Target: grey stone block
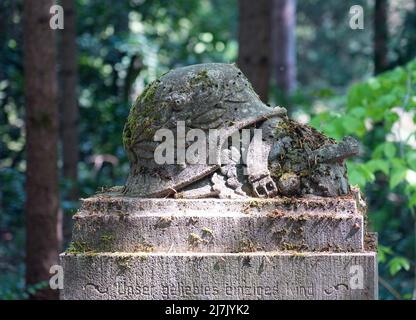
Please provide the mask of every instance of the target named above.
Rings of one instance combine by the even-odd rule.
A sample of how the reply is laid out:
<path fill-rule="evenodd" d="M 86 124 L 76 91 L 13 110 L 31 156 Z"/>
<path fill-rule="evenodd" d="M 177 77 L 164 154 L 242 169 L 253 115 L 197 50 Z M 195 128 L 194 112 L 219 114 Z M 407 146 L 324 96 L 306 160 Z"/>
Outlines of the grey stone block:
<path fill-rule="evenodd" d="M 278 299 L 344 300 L 349 299 L 377 299 L 377 265 L 376 254 L 372 252 L 354 253 L 310 253 L 300 254 L 276 252 L 255 252 L 253 253 L 112 253 L 90 254 L 61 254 L 61 262 L 64 268 L 64 287 L 61 298 L 66 299 L 205 299 L 213 300 L 224 299 L 242 299 L 246 300 L 259 299 L 271 300 Z"/>
<path fill-rule="evenodd" d="M 363 217 L 356 215 L 352 216 L 338 215 L 329 216 L 323 215 L 310 215 L 296 216 L 292 215 L 270 216 L 254 214 L 248 215 L 240 213 L 226 213 L 222 216 L 214 215 L 180 215 L 176 214 L 162 215 L 151 215 L 126 217 L 121 219 L 115 215 L 85 217 L 78 219 L 75 225 L 77 231 L 72 239 L 89 250 L 113 252 L 119 251 L 128 252 L 142 251 L 147 249 L 152 251 L 173 252 L 235 252 L 259 250 L 265 251 L 286 250 L 309 251 L 361 251 L 363 247 Z"/>
<path fill-rule="evenodd" d="M 76 216 L 73 237 L 74 242 L 90 251 L 98 251 L 113 252 L 118 251 L 131 252 L 152 250 L 158 252 L 226 252 L 291 250 L 304 251 L 351 251 L 358 252 L 363 250 L 364 219 L 353 198 L 321 198 L 317 197 L 293 199 L 247 200 L 230 200 L 208 199 L 187 200 L 159 199 L 142 199 L 122 197 L 97 197 L 84 200 L 82 208 Z"/>
<path fill-rule="evenodd" d="M 106 193 L 85 199 L 82 199 L 82 205 L 76 216 L 115 214 L 122 216 L 126 216 L 138 214 L 142 212 L 146 212 L 150 214 L 161 213 L 177 213 L 185 215 L 200 214 L 205 214 L 209 213 L 221 215 L 228 212 L 240 212 L 248 214 L 253 213 L 269 213 L 275 211 L 283 211 L 289 214 L 297 215 L 308 214 L 312 215 L 317 214 L 343 214 L 347 215 L 362 214 L 362 209 L 358 204 L 356 190 L 351 195 L 339 197 L 327 197 L 309 196 L 294 198 L 289 198 L 285 197 L 265 199 L 258 198 L 236 199 L 219 199 L 215 198 L 197 199 L 183 199 L 137 198 L 124 196 L 119 193 Z"/>

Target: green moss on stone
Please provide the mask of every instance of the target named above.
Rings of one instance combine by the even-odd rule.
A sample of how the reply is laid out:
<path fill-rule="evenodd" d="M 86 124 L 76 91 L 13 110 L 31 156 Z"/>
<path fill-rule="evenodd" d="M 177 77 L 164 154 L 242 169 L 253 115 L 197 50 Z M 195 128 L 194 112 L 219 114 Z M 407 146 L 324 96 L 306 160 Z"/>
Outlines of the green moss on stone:
<path fill-rule="evenodd" d="M 308 250 L 308 247 L 304 241 L 300 242 L 302 243 L 297 243 L 283 242 L 282 245 L 282 249 L 285 251 L 300 251 L 300 252 Z"/>
<path fill-rule="evenodd" d="M 143 239 L 140 243 L 135 246 L 134 251 L 135 252 L 140 252 L 149 253 L 154 251 L 154 247 L 152 245 L 148 243 L 144 240 Z"/>
<path fill-rule="evenodd" d="M 106 234 L 102 234 L 100 238 L 100 247 L 102 250 L 106 250 L 108 251 L 112 248 L 114 240 L 115 240 L 115 236 L 111 234 L 107 233 Z"/>
<path fill-rule="evenodd" d="M 201 84 L 209 87 L 215 85 L 214 81 L 209 77 L 207 68 L 197 73 L 197 75 L 193 78 L 190 81 L 191 86 L 198 85 L 200 85 Z"/>
<path fill-rule="evenodd" d="M 140 100 L 146 103 L 153 102 L 160 80 L 155 80 L 147 86 L 146 87 L 140 97 Z"/>
<path fill-rule="evenodd" d="M 117 256 L 116 261 L 116 263 L 120 270 L 121 271 L 123 272 L 131 268 L 131 257 L 129 256 Z"/>
<path fill-rule="evenodd" d="M 86 242 L 82 241 L 72 241 L 69 245 L 66 251 L 66 253 L 73 254 L 92 253 L 96 252 L 95 251 L 91 249 L 89 245 Z"/>
<path fill-rule="evenodd" d="M 203 227 L 202 230 L 203 234 L 211 236 L 213 236 L 213 230 L 207 227 Z"/>
<path fill-rule="evenodd" d="M 202 237 L 195 233 L 190 233 L 188 237 L 188 241 L 190 246 L 194 247 L 201 243 L 205 243 L 208 241 L 202 238 Z"/>
<path fill-rule="evenodd" d="M 255 207 L 256 208 L 260 208 L 260 202 L 258 200 L 252 199 L 249 202 L 249 207 L 251 208 Z"/>
<path fill-rule="evenodd" d="M 112 241 L 116 238 L 112 235 L 110 234 L 105 234 L 100 237 L 100 238 L 102 242 L 107 243 L 114 242 Z"/>
<path fill-rule="evenodd" d="M 239 242 L 238 251 L 239 252 L 255 252 L 256 250 L 256 245 L 250 240 L 242 240 Z"/>
<path fill-rule="evenodd" d="M 156 106 L 155 99 L 156 93 L 160 84 L 160 80 L 156 80 L 146 86 L 146 87 L 142 93 L 137 99 L 130 111 L 128 118 L 123 131 L 123 142 L 125 149 L 131 149 L 138 137 L 140 129 L 142 135 L 144 135 L 149 138 L 153 137 L 155 131 L 154 122 L 158 120 L 159 113 L 155 112 Z"/>

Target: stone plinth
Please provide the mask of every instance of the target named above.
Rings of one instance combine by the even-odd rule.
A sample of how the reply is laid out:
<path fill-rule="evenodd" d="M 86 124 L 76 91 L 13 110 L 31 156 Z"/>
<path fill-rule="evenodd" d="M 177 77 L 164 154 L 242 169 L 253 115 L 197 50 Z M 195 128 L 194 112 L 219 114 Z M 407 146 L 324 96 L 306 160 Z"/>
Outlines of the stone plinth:
<path fill-rule="evenodd" d="M 75 216 L 73 242 L 68 252 L 61 255 L 61 261 L 64 268 L 64 288 L 62 292 L 62 299 L 377 299 L 377 265 L 376 254 L 364 244 L 365 234 L 364 218 L 354 195 L 334 198 L 324 198 L 318 197 L 233 200 L 208 199 L 190 200 L 130 198 L 108 193 L 84 200 L 81 208 Z"/>
<path fill-rule="evenodd" d="M 63 255 L 61 259 L 65 271 L 63 299 L 201 299 L 205 300 L 230 299 L 343 299 L 375 299 L 377 290 L 377 263 L 375 253 L 309 253 L 301 254 L 277 252 L 257 252 L 253 253 L 108 253 L 93 255 L 84 254 L 78 255 Z M 363 287 L 351 288 L 358 265 L 363 274 Z"/>

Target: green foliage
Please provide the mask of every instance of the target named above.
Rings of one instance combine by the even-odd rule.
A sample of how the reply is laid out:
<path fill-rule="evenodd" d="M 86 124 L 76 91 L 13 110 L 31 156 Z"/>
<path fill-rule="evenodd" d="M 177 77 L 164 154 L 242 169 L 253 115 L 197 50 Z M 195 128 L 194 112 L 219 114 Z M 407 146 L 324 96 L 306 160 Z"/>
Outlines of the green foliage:
<path fill-rule="evenodd" d="M 390 274 L 394 276 L 395 275 L 401 270 L 403 269 L 407 271 L 411 270 L 410 269 L 410 264 L 408 259 L 401 257 L 397 256 L 393 258 L 388 262 Z"/>
<path fill-rule="evenodd" d="M 20 283 L 19 282 L 20 279 L 16 279 L 10 278 L 5 280 L 17 280 L 17 282 L 13 282 L 9 288 L 4 285 L 0 288 L 0 300 L 25 300 L 39 291 L 43 289 L 48 287 L 48 282 L 42 282 L 32 285 L 25 287 L 21 284 L 17 286 L 15 285 Z"/>
<path fill-rule="evenodd" d="M 320 89 L 330 87 L 335 89 L 345 87 L 353 79 L 361 78 L 371 73 L 372 51 L 371 29 L 372 11 L 368 2 L 363 0 L 325 1 L 317 0 L 297 1 L 297 28 L 296 32 L 298 45 L 298 67 L 299 71 L 298 81 L 303 84 L 307 84 L 307 89 L 326 94 L 330 91 L 325 92 Z M 352 5 L 361 5 L 365 11 L 364 28 L 358 32 L 348 27 L 349 11 Z"/>
<path fill-rule="evenodd" d="M 404 298 L 409 296 L 413 289 L 415 252 L 416 204 L 416 142 L 415 138 L 416 82 L 416 60 L 408 64 L 351 86 L 346 97 L 346 107 L 338 111 L 327 111 L 316 115 L 311 121 L 313 125 L 338 139 L 346 135 L 356 136 L 362 143 L 362 156 L 348 162 L 349 176 L 350 182 L 359 186 L 368 197 L 370 222 L 373 228 L 378 231 L 381 244 L 379 251 L 380 270 L 382 278 L 390 279 Z M 389 297 L 382 287 L 382 297 Z"/>

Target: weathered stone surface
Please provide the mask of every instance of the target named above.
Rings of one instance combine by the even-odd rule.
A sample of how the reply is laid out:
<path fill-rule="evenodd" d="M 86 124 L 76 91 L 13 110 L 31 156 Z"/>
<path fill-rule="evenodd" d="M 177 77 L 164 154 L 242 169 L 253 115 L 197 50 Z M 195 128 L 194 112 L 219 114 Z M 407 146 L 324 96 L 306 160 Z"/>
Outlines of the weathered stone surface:
<path fill-rule="evenodd" d="M 316 196 L 293 198 L 253 199 L 143 199 L 124 196 L 113 190 L 84 200 L 80 210 L 75 216 L 72 245 L 69 253 L 61 254 L 61 262 L 64 268 L 64 288 L 61 297 L 65 299 L 377 299 L 376 235 L 367 232 L 364 222 L 365 207 L 357 191 L 346 197 L 325 198 Z M 362 274 L 362 289 L 358 289 L 353 277 Z"/>
<path fill-rule="evenodd" d="M 134 215 L 141 211 L 152 213 L 179 213 L 184 215 L 218 213 L 241 212 L 248 214 L 261 212 L 266 213 L 277 210 L 296 215 L 308 214 L 312 215 L 325 214 L 343 214 L 347 215 L 362 214 L 362 210 L 358 208 L 357 203 L 359 199 L 357 191 L 353 191 L 350 195 L 341 197 L 321 197 L 315 196 L 290 198 L 284 197 L 269 199 L 260 199 L 256 198 L 242 199 L 217 199 L 213 198 L 201 199 L 172 199 L 144 198 L 126 197 L 117 192 L 111 193 L 103 193 L 93 197 L 82 200 L 82 205 L 76 216 L 108 214 L 115 213 L 121 216 Z"/>
<path fill-rule="evenodd" d="M 137 200 L 135 204 L 138 209 L 128 214 L 124 212 L 113 212 L 77 215 L 75 225 L 76 231 L 73 236 L 74 243 L 84 250 L 113 252 L 117 251 L 132 252 L 147 250 L 165 252 L 229 252 L 290 250 L 305 251 L 363 251 L 363 233 L 364 227 L 363 216 L 359 214 L 332 213 L 330 210 L 314 214 L 297 214 L 289 213 L 285 210 L 261 207 L 248 213 L 227 210 L 228 201 L 212 200 L 219 207 L 217 211 L 193 210 L 189 212 L 176 211 L 169 208 L 169 201 L 163 202 L 157 211 L 140 210 L 140 204 L 147 201 Z M 198 207 L 199 200 L 187 200 L 189 207 Z M 252 204 L 247 200 L 245 204 L 248 209 Z"/>
<path fill-rule="evenodd" d="M 353 197 L 340 199 L 312 197 L 308 198 L 256 200 L 250 199 L 235 200 L 205 199 L 183 200 L 163 199 L 142 199 L 111 196 L 86 199 L 80 211 L 75 217 L 75 230 L 72 241 L 83 251 L 113 252 L 118 251 L 129 252 L 146 251 L 175 252 L 232 252 L 289 250 L 306 251 L 353 251 L 358 252 L 364 250 L 363 243 L 364 220 L 362 214 L 358 211 Z"/>
<path fill-rule="evenodd" d="M 263 299 L 267 300 L 278 299 L 377 299 L 377 263 L 375 253 L 370 252 L 356 253 L 314 253 L 296 254 L 272 252 L 271 253 L 257 252 L 253 253 L 129 253 L 81 254 L 77 255 L 61 254 L 61 263 L 65 269 L 63 299 L 243 299 Z M 363 274 L 362 282 L 355 282 L 358 274 Z"/>

